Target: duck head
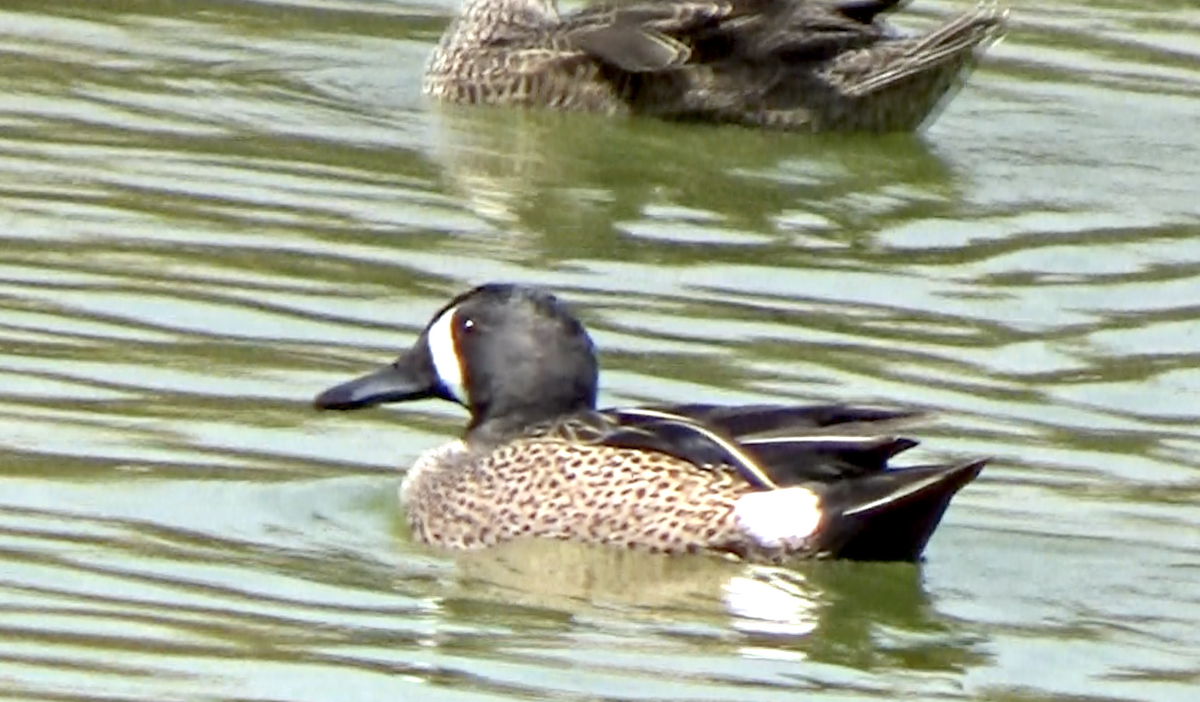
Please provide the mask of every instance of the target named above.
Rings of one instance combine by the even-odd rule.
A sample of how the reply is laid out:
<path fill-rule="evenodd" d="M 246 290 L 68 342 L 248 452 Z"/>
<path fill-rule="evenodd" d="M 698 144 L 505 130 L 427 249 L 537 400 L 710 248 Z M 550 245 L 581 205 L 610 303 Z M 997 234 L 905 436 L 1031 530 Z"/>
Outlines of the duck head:
<path fill-rule="evenodd" d="M 325 390 L 313 402 L 321 410 L 352 410 L 381 404 L 436 399 L 457 402 L 471 413 L 470 431 L 485 427 L 510 430 L 595 407 L 599 371 L 593 343 L 582 323 L 554 296 L 540 288 L 491 282 L 461 294 L 441 308 L 419 335 L 414 345 L 387 366 Z"/>

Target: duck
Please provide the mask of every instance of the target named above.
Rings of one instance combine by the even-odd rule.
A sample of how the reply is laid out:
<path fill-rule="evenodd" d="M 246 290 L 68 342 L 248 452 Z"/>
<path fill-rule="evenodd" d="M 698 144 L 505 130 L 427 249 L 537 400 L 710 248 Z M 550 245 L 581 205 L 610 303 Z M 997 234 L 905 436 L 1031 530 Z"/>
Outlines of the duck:
<path fill-rule="evenodd" d="M 439 309 L 409 348 L 384 367 L 325 390 L 312 401 L 317 409 L 349 411 L 384 404 L 436 399 L 462 405 L 470 418 L 461 437 L 420 454 L 401 480 L 399 498 L 415 541 L 449 551 L 483 549 L 519 539 L 554 539 L 673 555 L 702 554 L 768 565 L 813 559 L 917 562 L 955 494 L 979 475 L 988 459 L 895 468 L 889 459 L 919 443 L 896 432 L 924 414 L 920 411 L 827 404 L 773 404 L 726 405 L 702 402 L 598 408 L 599 364 L 596 348 L 586 328 L 569 306 L 543 287 L 493 281 L 460 293 Z"/>
<path fill-rule="evenodd" d="M 421 91 L 434 101 L 462 105 L 520 106 L 619 115 L 645 115 L 666 120 L 737 124 L 750 127 L 795 131 L 914 131 L 931 120 L 983 51 L 1005 34 L 1008 9 L 986 3 L 950 19 L 925 34 L 903 35 L 883 20 L 905 0 L 644 0 L 618 3 L 602 0 L 567 15 L 559 15 L 557 0 L 464 0 L 460 13 L 448 26 L 426 64 Z"/>

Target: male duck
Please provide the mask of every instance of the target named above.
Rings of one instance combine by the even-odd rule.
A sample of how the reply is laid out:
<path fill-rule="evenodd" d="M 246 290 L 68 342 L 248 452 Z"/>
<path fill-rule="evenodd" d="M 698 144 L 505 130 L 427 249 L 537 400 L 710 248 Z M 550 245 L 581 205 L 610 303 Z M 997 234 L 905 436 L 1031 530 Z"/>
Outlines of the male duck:
<path fill-rule="evenodd" d="M 952 19 L 924 36 L 901 36 L 884 23 L 881 16 L 899 6 L 902 0 L 637 0 L 620 4 L 607 0 L 560 18 L 556 0 L 464 0 L 465 6 L 442 37 L 427 66 L 422 90 L 429 96 L 452 103 L 536 106 L 566 110 L 644 114 L 666 119 L 735 123 L 751 126 L 808 131 L 834 130 L 913 131 L 926 121 L 974 60 L 976 49 L 1002 36 L 1008 11 L 985 5 Z"/>
<path fill-rule="evenodd" d="M 641 548 L 656 552 L 732 554 L 754 562 L 776 562 L 804 558 L 917 561 L 954 494 L 978 475 L 986 461 L 889 469 L 887 460 L 917 443 L 889 432 L 916 413 L 839 406 L 720 406 L 704 404 L 596 409 L 598 365 L 592 341 L 580 321 L 551 294 L 533 287 L 489 283 L 460 295 L 439 310 L 412 347 L 385 368 L 324 391 L 314 401 L 319 409 L 349 410 L 384 403 L 436 398 L 458 402 L 472 414 L 464 438 L 423 454 L 405 476 L 399 493 L 415 536 L 426 544 L 455 549 L 485 547 L 518 537 L 542 537 Z"/>

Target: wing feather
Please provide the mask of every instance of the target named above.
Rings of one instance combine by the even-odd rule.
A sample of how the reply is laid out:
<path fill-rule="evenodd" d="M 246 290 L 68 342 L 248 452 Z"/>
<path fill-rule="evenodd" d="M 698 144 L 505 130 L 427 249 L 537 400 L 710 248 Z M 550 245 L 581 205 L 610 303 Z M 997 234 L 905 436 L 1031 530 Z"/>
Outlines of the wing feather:
<path fill-rule="evenodd" d="M 885 471 L 890 458 L 918 444 L 915 440 L 894 435 L 891 431 L 921 415 L 916 412 L 847 407 L 840 405 L 809 406 L 759 405 L 736 407 L 693 404 L 686 405 L 616 408 L 577 415 L 554 425 L 549 432 L 570 440 L 668 454 L 702 467 L 733 469 L 750 484 L 762 489 L 773 489 L 811 481 L 828 482 Z"/>

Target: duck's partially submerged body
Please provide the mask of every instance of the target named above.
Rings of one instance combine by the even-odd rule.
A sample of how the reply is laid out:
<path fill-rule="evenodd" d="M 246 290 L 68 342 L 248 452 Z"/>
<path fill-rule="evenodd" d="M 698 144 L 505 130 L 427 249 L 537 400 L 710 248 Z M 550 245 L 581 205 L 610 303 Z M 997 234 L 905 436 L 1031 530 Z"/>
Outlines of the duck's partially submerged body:
<path fill-rule="evenodd" d="M 982 6 L 954 18 L 925 35 L 901 36 L 885 25 L 881 16 L 897 7 L 902 0 L 638 0 L 631 3 L 590 5 L 568 16 L 559 16 L 556 0 L 465 0 L 464 8 L 444 34 L 428 64 L 423 85 L 426 95 L 452 103 L 524 106 L 618 114 L 645 114 L 665 119 L 705 121 L 794 130 L 912 131 L 928 120 L 974 62 L 978 50 L 1002 35 L 1007 13 L 994 6 Z"/>
<path fill-rule="evenodd" d="M 471 411 L 471 422 L 463 439 L 426 452 L 408 471 L 400 492 L 416 538 L 445 548 L 479 548 L 521 537 L 541 537 L 646 549 L 655 552 L 729 554 L 752 561 L 777 562 L 805 558 L 917 561 L 955 493 L 978 475 L 985 461 L 891 469 L 889 459 L 917 443 L 894 434 L 914 413 L 840 406 L 720 406 L 704 404 L 596 409 L 598 367 L 590 338 L 580 323 L 553 296 L 533 288 L 488 284 L 457 297 L 437 314 L 412 349 L 381 370 L 327 390 L 315 400 L 320 409 L 353 409 L 381 403 L 440 397 L 461 403 Z"/>

